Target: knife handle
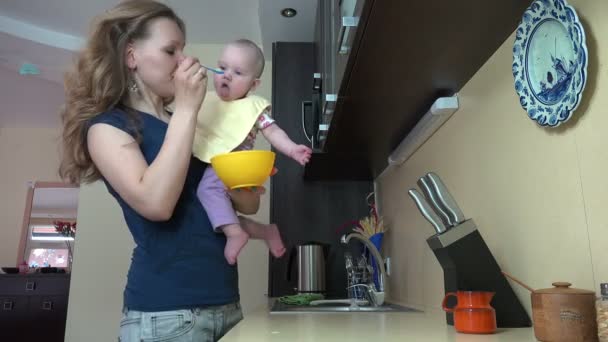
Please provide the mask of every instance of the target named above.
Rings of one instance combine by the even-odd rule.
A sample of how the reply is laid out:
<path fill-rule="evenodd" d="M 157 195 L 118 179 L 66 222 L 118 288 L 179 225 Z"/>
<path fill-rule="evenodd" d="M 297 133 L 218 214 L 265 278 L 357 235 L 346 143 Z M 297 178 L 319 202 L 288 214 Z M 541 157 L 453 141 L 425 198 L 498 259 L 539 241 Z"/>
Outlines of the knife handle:
<path fill-rule="evenodd" d="M 449 214 L 448 215 L 447 210 L 438 199 L 436 194 L 433 188 L 429 183 L 426 177 L 421 177 L 417 183 L 422 190 L 428 202 L 434 210 L 438 215 L 443 223 L 447 227 L 451 227 L 452 225 Z"/>
<path fill-rule="evenodd" d="M 437 194 L 439 201 L 441 201 L 449 214 L 452 225 L 456 225 L 466 220 L 462 211 L 450 193 L 447 188 L 438 175 L 430 171 L 426 176 L 435 190 Z"/>
<path fill-rule="evenodd" d="M 446 227 L 441 222 L 440 218 L 437 215 L 430 207 L 428 203 L 420 193 L 415 189 L 410 189 L 408 192 L 411 198 L 413 199 L 422 215 L 432 224 L 436 232 L 440 234 L 446 231 Z"/>

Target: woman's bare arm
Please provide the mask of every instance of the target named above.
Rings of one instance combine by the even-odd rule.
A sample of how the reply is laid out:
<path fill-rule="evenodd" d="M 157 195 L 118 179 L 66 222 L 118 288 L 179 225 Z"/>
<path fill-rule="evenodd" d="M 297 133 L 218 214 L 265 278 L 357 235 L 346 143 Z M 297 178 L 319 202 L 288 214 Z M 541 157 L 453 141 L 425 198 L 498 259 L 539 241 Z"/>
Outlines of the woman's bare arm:
<path fill-rule="evenodd" d="M 197 113 L 206 92 L 206 77 L 204 73 L 195 73 L 201 67 L 196 60 L 190 59 L 181 64 L 175 74 L 176 84 L 176 109 L 172 116 L 161 149 L 151 165 L 146 162 L 138 145 L 130 135 L 119 129 L 106 124 L 95 124 L 88 131 L 87 140 L 89 152 L 94 163 L 103 176 L 124 200 L 141 215 L 151 220 L 166 220 L 171 217 L 178 199 L 182 191 L 190 161 Z"/>

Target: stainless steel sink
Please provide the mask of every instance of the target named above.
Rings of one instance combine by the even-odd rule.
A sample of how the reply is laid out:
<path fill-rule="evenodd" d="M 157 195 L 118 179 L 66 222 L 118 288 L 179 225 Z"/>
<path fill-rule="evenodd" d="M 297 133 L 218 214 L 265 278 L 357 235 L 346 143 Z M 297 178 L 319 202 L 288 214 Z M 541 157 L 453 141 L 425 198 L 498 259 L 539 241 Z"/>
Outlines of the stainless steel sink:
<path fill-rule="evenodd" d="M 356 306 L 352 306 L 349 304 L 336 303 L 315 305 L 299 306 L 301 305 L 290 305 L 284 304 L 276 300 L 272 306 L 270 312 L 272 314 L 299 313 L 331 312 L 414 312 L 418 310 L 394 304 L 386 303 L 380 306 L 375 307 L 373 306 L 364 306 L 360 305 Z"/>

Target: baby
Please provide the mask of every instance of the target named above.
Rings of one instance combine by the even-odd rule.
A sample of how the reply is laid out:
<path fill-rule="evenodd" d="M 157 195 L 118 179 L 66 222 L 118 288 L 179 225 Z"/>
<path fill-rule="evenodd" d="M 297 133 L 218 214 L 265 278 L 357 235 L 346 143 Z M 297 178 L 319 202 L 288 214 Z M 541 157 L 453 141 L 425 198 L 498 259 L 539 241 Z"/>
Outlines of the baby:
<path fill-rule="evenodd" d="M 215 93 L 208 93 L 199 114 L 193 150 L 194 156 L 207 163 L 215 155 L 232 151 L 253 149 L 257 133 L 260 132 L 275 149 L 303 165 L 309 161 L 312 151 L 308 146 L 295 144 L 272 118 L 269 100 L 249 93 L 258 87 L 264 67 L 264 57 L 260 48 L 254 43 L 244 38 L 227 44 L 222 51 L 218 64 L 224 74 L 214 74 Z M 243 217 L 237 217 L 224 185 L 219 179 L 212 167 L 208 166 L 198 187 L 197 194 L 208 215 L 214 230 L 223 232 L 227 238 L 224 254 L 228 263 L 235 264 L 238 255 L 250 237 L 264 240 L 273 256 L 280 257 L 286 252 L 277 227 L 273 224 L 265 225 Z"/>

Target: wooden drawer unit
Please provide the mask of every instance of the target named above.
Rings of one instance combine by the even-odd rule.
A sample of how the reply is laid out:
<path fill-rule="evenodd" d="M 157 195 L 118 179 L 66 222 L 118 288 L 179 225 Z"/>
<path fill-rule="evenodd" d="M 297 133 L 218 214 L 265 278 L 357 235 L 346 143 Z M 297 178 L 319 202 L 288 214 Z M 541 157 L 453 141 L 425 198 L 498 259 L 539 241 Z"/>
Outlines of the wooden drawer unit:
<path fill-rule="evenodd" d="M 29 341 L 42 340 L 46 342 L 63 341 L 67 314 L 68 297 L 70 276 L 66 274 L 32 274 L 28 275 L 0 275 L 0 333 L 0 341 Z"/>

